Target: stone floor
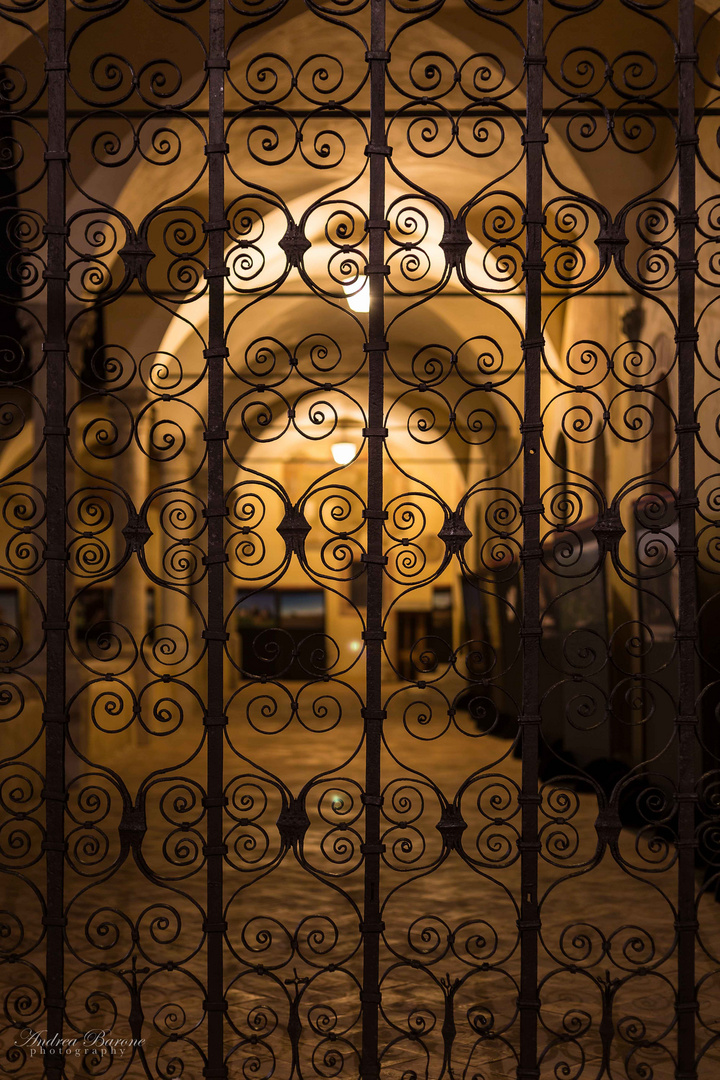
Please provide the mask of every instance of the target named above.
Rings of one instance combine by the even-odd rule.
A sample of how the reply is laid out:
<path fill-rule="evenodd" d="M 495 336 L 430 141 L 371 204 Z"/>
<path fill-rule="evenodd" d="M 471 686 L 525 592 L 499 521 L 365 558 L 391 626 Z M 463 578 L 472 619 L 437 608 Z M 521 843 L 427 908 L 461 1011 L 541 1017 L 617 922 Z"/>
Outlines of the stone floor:
<path fill-rule="evenodd" d="M 336 713 L 302 701 L 297 714 L 237 700 L 231 710 L 224 772 L 230 801 L 227 834 L 225 986 L 228 1003 L 227 1051 L 231 1078 L 356 1077 L 360 1043 L 362 867 L 359 793 L 364 767 L 361 722 L 352 695 L 345 694 Z M 515 1076 L 519 1039 L 517 1002 L 520 966 L 517 924 L 520 884 L 517 838 L 520 766 L 507 741 L 452 727 L 433 740 L 438 719 L 410 720 L 401 696 L 389 705 L 383 761 L 385 853 L 380 886 L 385 929 L 380 947 L 382 1073 L 384 1080 L 450 1077 L 485 1080 Z M 200 720 L 188 710 L 183 727 L 165 737 L 100 734 L 85 746 L 94 778 L 71 783 L 67 904 L 67 1012 L 69 1033 L 102 1029 L 129 1039 L 134 979 L 143 1015 L 143 1054 L 67 1058 L 67 1076 L 202 1078 L 205 1031 L 203 816 L 200 800 L 206 762 Z M 676 956 L 673 925 L 677 877 L 672 846 L 663 854 L 624 829 L 619 842 L 624 868 L 608 852 L 597 858 L 596 797 L 559 784 L 545 788 L 540 814 L 543 844 L 539 865 L 542 927 L 539 936 L 541 1077 L 565 1080 L 594 1077 L 667 1080 L 674 1076 Z M 720 907 L 708 896 L 699 902 L 700 941 L 697 956 L 701 1080 L 720 1076 Z M 42 1029 L 42 985 L 34 968 L 18 963 L 0 967 L 5 1007 L 3 1072 L 39 1080 L 43 1070 L 38 1056 L 18 1062 L 12 1046 L 19 1023 Z M 10 916 L 0 946 L 42 968 L 41 909 L 32 885 L 43 889 L 38 865 L 6 879 L 2 907 L 23 919 L 23 940 Z M 107 770 L 120 776 L 132 794 L 146 782 L 148 827 L 137 862 L 121 855 L 119 836 L 121 801 Z M 310 823 L 300 853 L 282 849 L 276 825 L 284 791 L 296 795 L 305 786 Z M 441 805 L 458 798 L 466 824 L 460 851 L 442 854 Z M 69 761 L 70 778 L 80 773 L 79 764 Z M 295 1053 L 289 1031 L 300 1031 Z"/>

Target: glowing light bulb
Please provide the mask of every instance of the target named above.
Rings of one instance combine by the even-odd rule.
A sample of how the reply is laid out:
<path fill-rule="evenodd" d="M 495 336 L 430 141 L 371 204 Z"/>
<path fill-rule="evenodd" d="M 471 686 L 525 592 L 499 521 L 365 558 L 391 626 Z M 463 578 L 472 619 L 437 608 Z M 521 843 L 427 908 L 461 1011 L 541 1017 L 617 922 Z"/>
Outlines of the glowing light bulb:
<path fill-rule="evenodd" d="M 356 445 L 351 442 L 338 442 L 331 445 L 331 451 L 334 461 L 339 465 L 347 465 L 352 461 L 356 453 Z"/>
<path fill-rule="evenodd" d="M 343 285 L 348 304 L 351 310 L 360 313 L 365 313 L 369 311 L 370 305 L 370 283 L 367 277 L 361 285 L 358 280 Z"/>

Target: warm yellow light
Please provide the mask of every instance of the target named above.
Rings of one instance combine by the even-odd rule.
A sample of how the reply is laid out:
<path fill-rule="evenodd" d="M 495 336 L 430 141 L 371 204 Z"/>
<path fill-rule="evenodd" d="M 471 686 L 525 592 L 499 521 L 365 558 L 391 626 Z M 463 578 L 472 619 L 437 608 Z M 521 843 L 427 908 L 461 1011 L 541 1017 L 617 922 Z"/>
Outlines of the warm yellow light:
<path fill-rule="evenodd" d="M 343 286 L 348 304 L 351 310 L 360 313 L 365 313 L 369 311 L 370 305 L 370 283 L 367 277 L 361 284 L 359 279 Z"/>
<path fill-rule="evenodd" d="M 346 465 L 352 461 L 356 453 L 356 445 L 351 442 L 338 442 L 331 445 L 331 451 L 333 458 L 338 465 Z"/>

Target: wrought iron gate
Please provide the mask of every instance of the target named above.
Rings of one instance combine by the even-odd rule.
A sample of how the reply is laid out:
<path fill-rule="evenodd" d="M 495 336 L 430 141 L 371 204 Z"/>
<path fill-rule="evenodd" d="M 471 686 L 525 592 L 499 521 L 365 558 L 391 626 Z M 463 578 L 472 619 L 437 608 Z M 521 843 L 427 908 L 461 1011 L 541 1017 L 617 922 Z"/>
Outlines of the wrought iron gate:
<path fill-rule="evenodd" d="M 718 377 L 717 15 L 681 0 L 6 0 L 0 4 L 0 288 L 2 405 L 2 868 L 3 1074 L 25 1077 L 327 1077 L 712 1078 L 720 1058 L 718 871 Z"/>

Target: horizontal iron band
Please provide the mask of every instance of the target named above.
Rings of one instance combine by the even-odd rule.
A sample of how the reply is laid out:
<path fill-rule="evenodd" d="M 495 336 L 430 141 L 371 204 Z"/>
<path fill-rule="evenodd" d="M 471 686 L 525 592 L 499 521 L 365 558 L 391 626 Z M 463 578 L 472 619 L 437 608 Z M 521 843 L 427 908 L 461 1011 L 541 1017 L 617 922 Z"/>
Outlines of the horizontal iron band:
<path fill-rule="evenodd" d="M 676 721 L 678 724 L 687 725 L 699 725 L 699 717 L 694 714 L 679 714 Z M 697 795 L 692 793 L 677 793 L 675 797 L 678 801 L 697 801 Z"/>
<path fill-rule="evenodd" d="M 373 709 L 365 707 L 361 707 L 361 716 L 365 719 L 374 719 L 383 720 L 387 718 L 387 711 L 383 709 Z M 379 796 L 380 800 L 379 805 L 382 805 L 382 796 Z M 366 797 L 370 799 L 370 796 Z"/>
<path fill-rule="evenodd" d="M 227 553 L 223 552 L 222 553 L 210 554 L 203 557 L 202 561 L 203 565 L 207 566 L 227 563 L 229 560 Z"/>
<path fill-rule="evenodd" d="M 676 269 L 679 271 L 690 271 L 694 273 L 698 270 L 699 264 L 697 259 L 691 259 L 687 260 L 676 260 Z"/>
<path fill-rule="evenodd" d="M 390 222 L 386 219 L 368 219 L 365 223 L 365 229 L 368 231 L 375 229 L 379 229 L 384 231 L 388 231 L 390 227 Z"/>
<path fill-rule="evenodd" d="M 694 558 L 698 557 L 698 547 L 695 545 L 679 545 L 675 548 L 677 556 L 690 556 Z"/>
<path fill-rule="evenodd" d="M 68 282 L 69 278 L 69 272 L 65 270 L 60 271 L 46 270 L 45 269 L 42 274 L 43 279 L 47 281 L 56 280 Z"/>
<path fill-rule="evenodd" d="M 360 932 L 364 934 L 369 933 L 382 933 L 385 929 L 385 925 L 384 921 L 380 920 L 378 922 L 364 921 L 360 921 L 359 926 Z"/>
<path fill-rule="evenodd" d="M 678 641 L 696 641 L 698 636 L 697 630 L 685 630 L 679 629 L 674 632 L 674 639 Z"/>
<path fill-rule="evenodd" d="M 47 236 L 55 235 L 60 236 L 67 236 L 69 231 L 67 225 L 59 225 L 45 224 L 42 230 L 43 234 Z"/>
<path fill-rule="evenodd" d="M 677 919 L 674 924 L 676 930 L 680 931 L 697 932 L 699 929 L 699 922 L 696 920 L 681 920 Z"/>
<path fill-rule="evenodd" d="M 382 994 L 378 991 L 371 991 L 361 990 L 360 995 L 360 1001 L 364 1004 L 380 1004 L 382 1000 Z"/>
<path fill-rule="evenodd" d="M 675 1006 L 675 1010 L 678 1014 L 683 1013 L 695 1013 L 699 1012 L 699 1002 L 695 1000 L 687 1002 L 677 1002 Z"/>
<path fill-rule="evenodd" d="M 375 556 L 363 552 L 361 556 L 361 562 L 368 564 L 373 564 L 382 566 L 387 565 L 388 560 L 386 555 Z"/>
<path fill-rule="evenodd" d="M 384 521 L 388 519 L 388 515 L 387 511 L 370 509 L 367 508 L 362 510 L 362 517 L 367 520 L 380 520 Z"/>
<path fill-rule="evenodd" d="M 534 503 L 528 503 L 530 502 L 521 504 L 521 514 L 525 515 L 536 514 L 534 513 L 543 514 L 544 512 L 544 505 L 542 502 Z"/>
<path fill-rule="evenodd" d="M 540 930 L 542 925 L 540 919 L 521 919 L 516 920 L 517 927 L 521 930 Z"/>
<path fill-rule="evenodd" d="M 203 1007 L 205 1011 L 212 1012 L 226 1012 L 228 1008 L 228 1004 L 226 1000 L 216 1001 L 211 1001 L 207 999 L 203 1001 Z"/>
<path fill-rule="evenodd" d="M 63 916 L 58 916 L 44 915 L 42 918 L 42 925 L 49 927 L 63 927 L 67 926 L 67 917 Z"/>
<path fill-rule="evenodd" d="M 205 60 L 204 65 L 205 69 L 208 70 L 216 69 L 227 70 L 230 68 L 230 64 L 227 58 L 223 57 L 210 57 Z"/>
<path fill-rule="evenodd" d="M 207 442 L 226 441 L 229 437 L 229 433 L 227 429 L 222 429 L 215 432 L 204 431 L 203 436 L 203 440 Z"/>
<path fill-rule="evenodd" d="M 541 336 L 537 338 L 522 338 L 521 347 L 526 350 L 527 349 L 538 348 L 542 349 L 545 345 L 545 338 Z M 523 426 L 521 425 L 521 431 Z"/>
<path fill-rule="evenodd" d="M 697 52 L 686 53 L 676 52 L 674 59 L 676 63 L 696 63 L 699 58 Z"/>
<path fill-rule="evenodd" d="M 542 628 L 538 626 L 539 627 L 524 627 L 519 630 L 520 636 L 524 638 L 541 637 L 543 633 Z"/>
<path fill-rule="evenodd" d="M 202 635 L 203 639 L 210 641 L 225 641 L 229 640 L 229 635 L 227 632 L 218 630 L 203 630 Z"/>
<path fill-rule="evenodd" d="M 69 435 L 69 429 L 67 426 L 55 425 L 45 425 L 43 428 L 43 435 L 48 436 L 59 436 L 64 437 Z"/>
<path fill-rule="evenodd" d="M 543 800 L 542 796 L 538 793 L 523 793 L 522 790 L 518 796 L 518 801 L 521 806 L 526 805 L 541 805 Z"/>
<path fill-rule="evenodd" d="M 540 725 L 542 717 L 538 714 L 521 714 L 518 718 L 519 725 Z"/>
<path fill-rule="evenodd" d="M 697 226 L 699 222 L 699 217 L 697 212 L 691 212 L 687 213 L 677 213 L 675 216 L 675 222 L 679 225 L 688 225 Z"/>
<path fill-rule="evenodd" d="M 389 62 L 391 57 L 389 51 L 377 50 L 366 50 L 365 58 L 366 62 L 377 61 Z"/>
<path fill-rule="evenodd" d="M 214 509 L 204 508 L 202 511 L 202 515 L 206 518 L 221 517 L 225 517 L 229 516 L 229 509 L 225 504 L 222 508 Z"/>
<path fill-rule="evenodd" d="M 42 719 L 45 724 L 49 724 L 53 723 L 58 724 L 67 724 L 69 721 L 69 716 L 65 713 L 61 713 L 43 712 Z"/>
<path fill-rule="evenodd" d="M 531 271 L 535 270 L 541 272 L 545 271 L 547 264 L 543 259 L 536 260 L 524 259 L 522 262 L 522 269 L 525 271 Z"/>
<path fill-rule="evenodd" d="M 213 268 L 209 267 L 205 269 L 203 275 L 206 280 L 214 278 L 228 278 L 230 275 L 230 270 L 226 265 L 221 267 Z"/>
<path fill-rule="evenodd" d="M 540 65 L 545 66 L 547 62 L 547 57 L 543 54 L 533 54 L 525 53 L 524 58 L 524 64 L 529 65 Z"/>
<path fill-rule="evenodd" d="M 50 852 L 65 853 L 67 850 L 67 841 L 58 841 L 58 842 L 46 840 L 44 839 L 41 843 L 41 848 L 43 851 Z"/>
<path fill-rule="evenodd" d="M 230 222 L 226 219 L 222 219 L 214 222 L 204 222 L 202 228 L 204 233 L 210 233 L 214 231 L 221 231 L 223 232 L 229 230 L 230 226 Z"/>
<path fill-rule="evenodd" d="M 55 343 L 43 342 L 41 348 L 43 352 L 58 352 L 67 353 L 69 350 L 66 342 Z"/>
<path fill-rule="evenodd" d="M 520 555 L 521 561 L 536 560 L 541 560 L 543 556 L 542 548 L 539 545 L 535 547 L 528 547 L 521 550 Z"/>
<path fill-rule="evenodd" d="M 365 267 L 364 272 L 365 276 L 376 275 L 389 276 L 391 268 L 388 264 L 384 264 L 376 267 L 375 266 L 369 265 Z"/>
<path fill-rule="evenodd" d="M 389 347 L 388 342 L 383 340 L 383 341 L 372 343 L 364 342 L 363 348 L 364 352 L 368 353 L 376 351 L 388 351 Z"/>
<path fill-rule="evenodd" d="M 57 71 L 69 71 L 69 66 L 66 60 L 47 60 L 44 65 L 44 69 L 46 73 Z"/>
<path fill-rule="evenodd" d="M 56 802 L 64 804 L 67 802 L 68 798 L 67 792 L 63 791 L 54 791 L 46 789 L 41 790 L 41 798 L 47 802 Z"/>
<path fill-rule="evenodd" d="M 57 161 L 69 161 L 69 155 L 68 151 L 58 151 L 49 150 L 44 153 L 44 160 L 48 162 Z"/>
<path fill-rule="evenodd" d="M 360 846 L 360 850 L 362 854 L 383 854 L 386 850 L 386 846 L 382 843 L 362 843 Z"/>
<path fill-rule="evenodd" d="M 384 797 L 381 795 L 369 795 L 365 793 L 361 793 L 361 801 L 363 805 L 382 806 L 384 802 Z M 383 719 L 386 714 L 383 710 L 384 714 Z"/>
<path fill-rule="evenodd" d="M 386 640 L 386 632 L 383 630 L 365 630 L 362 634 L 363 640 L 367 642 L 378 641 L 382 641 Z"/>
<path fill-rule="evenodd" d="M 45 561 L 51 561 L 68 562 L 68 553 L 66 549 L 62 548 L 47 548 L 44 553 L 44 557 Z"/>
<path fill-rule="evenodd" d="M 226 726 L 228 722 L 227 714 L 223 713 L 217 714 L 206 713 L 204 717 L 204 726 L 208 727 L 217 726 Z M 227 805 L 227 799 L 223 796 L 223 802 L 219 803 L 219 805 Z"/>
<path fill-rule="evenodd" d="M 203 931 L 207 933 L 210 932 L 220 932 L 224 933 L 228 929 L 228 925 L 227 921 L 223 920 L 215 922 L 206 919 L 203 923 Z"/>
<path fill-rule="evenodd" d="M 202 1073 L 203 1077 L 207 1080 L 227 1080 L 228 1074 L 228 1070 L 226 1065 L 221 1065 L 219 1066 L 204 1066 Z"/>
<path fill-rule="evenodd" d="M 700 425 L 696 423 L 685 424 L 677 422 L 675 426 L 675 430 L 677 434 L 681 434 L 690 433 L 694 434 L 700 432 Z M 698 506 L 699 504 L 696 497 L 691 500 L 684 499 L 682 502 L 683 505 L 689 505 Z M 676 504 L 680 507 L 681 503 L 679 499 Z"/>
<path fill-rule="evenodd" d="M 386 439 L 388 436 L 388 431 L 387 427 L 373 428 L 366 427 L 362 429 L 362 438 L 373 438 Z"/>
<path fill-rule="evenodd" d="M 67 631 L 69 628 L 69 624 L 67 621 L 57 622 L 50 620 L 44 620 L 41 625 L 43 630 L 58 630 Z"/>
<path fill-rule="evenodd" d="M 540 1074 L 539 1068 L 518 1068 L 516 1075 L 517 1080 L 539 1080 Z M 535 1008 L 535 1005 L 529 1005 L 525 1002 L 521 1003 L 518 999 L 518 1008 Z"/>
<path fill-rule="evenodd" d="M 538 218 L 530 217 L 527 213 L 523 213 L 521 220 L 522 224 L 527 225 L 545 226 L 547 222 L 547 217 L 543 212 Z"/>
<path fill-rule="evenodd" d="M 203 845 L 203 856 L 225 856 L 228 852 L 228 848 L 226 844 L 222 843 L 217 845 Z"/>
<path fill-rule="evenodd" d="M 544 144 L 548 142 L 548 137 L 547 133 L 543 133 L 538 136 L 525 135 L 521 136 L 521 141 L 522 145 Z"/>
<path fill-rule="evenodd" d="M 699 797 L 696 792 L 688 791 L 679 791 L 674 795 L 675 800 L 680 803 L 696 803 L 699 801 Z"/>
<path fill-rule="evenodd" d="M 365 148 L 365 155 L 367 156 L 376 155 L 390 157 L 392 154 L 392 147 L 385 145 L 381 145 L 370 143 Z"/>
<path fill-rule="evenodd" d="M 534 840 L 524 840 L 521 838 L 516 839 L 516 845 L 519 851 L 539 852 L 542 847 L 540 841 Z"/>
<path fill-rule="evenodd" d="M 206 796 L 208 795 L 202 797 L 202 804 L 204 808 L 214 808 L 218 807 L 225 808 L 228 804 L 228 799 L 226 795 L 216 796 Z M 228 717 L 223 717 L 226 722 Z"/>
<path fill-rule="evenodd" d="M 221 143 L 209 143 L 205 145 L 204 149 L 205 155 L 220 154 L 225 154 L 229 152 L 229 147 L 228 143 L 225 142 Z"/>
<path fill-rule="evenodd" d="M 675 335 L 675 342 L 679 344 L 685 342 L 689 342 L 696 343 L 699 338 L 698 330 L 693 330 L 691 331 L 678 331 Z"/>
<path fill-rule="evenodd" d="M 220 358 L 225 358 L 229 357 L 229 348 L 222 346 L 215 347 L 210 347 L 203 350 L 203 356 L 205 359 Z"/>
<path fill-rule="evenodd" d="M 60 1009 L 64 1010 L 67 1003 L 65 997 L 59 997 L 55 998 L 47 997 L 44 1000 L 45 1007 L 48 1008 Z M 46 1052 L 55 1048 L 60 1053 L 61 1047 L 54 1047 L 46 1047 Z"/>

